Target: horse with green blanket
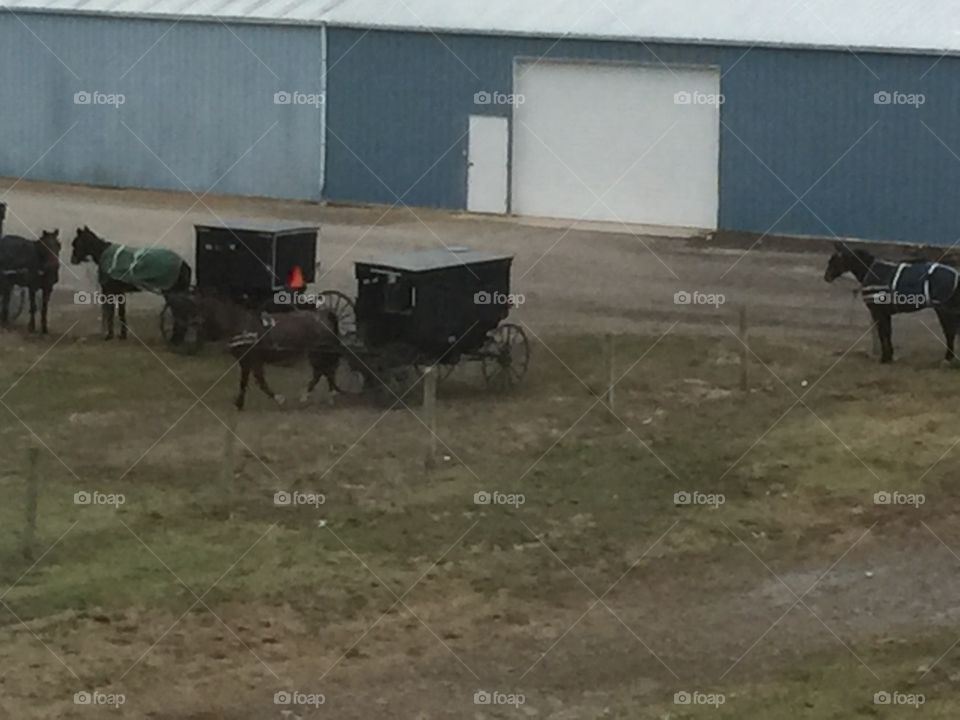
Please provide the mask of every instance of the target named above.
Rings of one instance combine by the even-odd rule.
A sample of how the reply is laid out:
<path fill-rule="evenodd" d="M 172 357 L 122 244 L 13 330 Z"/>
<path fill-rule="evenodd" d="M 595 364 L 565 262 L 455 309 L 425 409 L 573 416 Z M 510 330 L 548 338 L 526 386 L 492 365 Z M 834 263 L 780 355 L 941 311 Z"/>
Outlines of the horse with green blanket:
<path fill-rule="evenodd" d="M 127 333 L 125 298 L 127 293 L 143 291 L 164 295 L 189 291 L 193 271 L 186 261 L 173 251 L 161 248 L 134 248 L 106 241 L 85 226 L 78 228 L 72 246 L 71 263 L 78 264 L 91 259 L 98 267 L 98 280 L 101 291 L 97 297 L 97 303 L 101 304 L 106 340 L 114 338 L 114 305 L 120 320 L 120 339 L 126 339 Z M 186 322 L 174 317 L 173 344 L 182 340 L 186 330 Z"/>

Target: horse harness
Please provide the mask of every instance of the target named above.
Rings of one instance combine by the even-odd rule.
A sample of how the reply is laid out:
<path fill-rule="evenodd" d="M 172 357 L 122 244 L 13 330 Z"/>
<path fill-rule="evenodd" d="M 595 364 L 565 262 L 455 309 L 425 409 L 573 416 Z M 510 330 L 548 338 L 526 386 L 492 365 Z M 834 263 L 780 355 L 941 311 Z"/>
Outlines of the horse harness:
<path fill-rule="evenodd" d="M 231 349 L 246 347 L 252 347 L 257 344 L 260 340 L 276 326 L 276 319 L 271 316 L 266 312 L 262 312 L 259 317 L 259 322 L 263 328 L 263 332 L 244 331 L 231 337 L 228 344 Z"/>
<path fill-rule="evenodd" d="M 960 285 L 960 271 L 950 266 L 935 262 L 894 263 L 877 259 L 871 265 L 862 283 L 861 291 L 864 301 L 869 305 L 881 305 L 907 307 L 917 309 L 934 308 L 949 303 Z"/>

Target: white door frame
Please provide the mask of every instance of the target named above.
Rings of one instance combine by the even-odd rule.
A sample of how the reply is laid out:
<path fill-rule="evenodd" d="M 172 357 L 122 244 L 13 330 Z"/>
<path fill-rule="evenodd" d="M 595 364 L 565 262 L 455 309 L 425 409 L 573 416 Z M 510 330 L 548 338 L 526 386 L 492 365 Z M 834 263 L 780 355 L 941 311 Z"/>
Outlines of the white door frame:
<path fill-rule="evenodd" d="M 510 121 L 509 117 L 498 115 L 470 114 L 468 118 L 468 126 L 466 160 L 466 208 L 468 212 L 496 214 L 506 215 L 509 211 L 510 205 L 511 158 L 510 154 L 511 142 Z M 482 137 L 478 131 L 481 126 L 493 131 L 491 135 Z M 482 153 L 481 157 L 474 157 L 474 152 Z M 480 166 L 476 175 L 473 168 Z M 477 162 L 482 158 L 484 163 Z"/>

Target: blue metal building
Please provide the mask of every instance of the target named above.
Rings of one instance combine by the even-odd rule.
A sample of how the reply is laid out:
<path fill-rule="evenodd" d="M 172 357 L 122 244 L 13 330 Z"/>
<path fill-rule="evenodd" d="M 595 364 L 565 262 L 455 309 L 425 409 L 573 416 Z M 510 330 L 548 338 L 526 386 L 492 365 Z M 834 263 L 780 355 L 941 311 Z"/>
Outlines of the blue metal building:
<path fill-rule="evenodd" d="M 0 20 L 0 86 L 6 110 L 0 117 L 0 174 L 61 181 L 363 203 L 379 203 L 691 226 L 758 233 L 846 237 L 949 245 L 960 238 L 960 211 L 950 195 L 960 181 L 960 61 L 960 36 L 951 6 L 942 0 L 918 0 L 907 9 L 889 0 L 850 0 L 841 6 L 828 0 L 734 0 L 721 6 L 706 0 L 553 0 L 526 6 L 504 0 L 477 3 L 436 0 L 309 0 L 291 4 L 193 3 L 188 10 L 169 0 L 72 0 L 17 0 Z M 123 106 L 74 104 L 77 92 L 124 95 Z"/>

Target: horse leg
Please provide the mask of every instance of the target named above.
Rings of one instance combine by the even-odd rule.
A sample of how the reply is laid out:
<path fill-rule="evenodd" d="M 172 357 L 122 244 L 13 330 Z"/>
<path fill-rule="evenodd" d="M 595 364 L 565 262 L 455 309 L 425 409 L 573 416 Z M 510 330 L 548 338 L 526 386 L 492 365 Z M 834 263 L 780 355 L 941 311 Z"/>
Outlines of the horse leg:
<path fill-rule="evenodd" d="M 36 333 L 36 314 L 37 310 L 36 297 L 36 288 L 31 285 L 26 289 L 29 296 L 29 308 L 30 316 L 28 324 L 28 333 Z"/>
<path fill-rule="evenodd" d="M 259 388 L 269 397 L 274 400 L 277 404 L 282 406 L 285 401 L 284 396 L 274 393 L 267 383 L 264 373 L 264 362 L 260 361 L 255 363 L 253 370 L 255 380 Z"/>
<path fill-rule="evenodd" d="M 305 403 L 308 402 L 317 385 L 322 378 L 326 376 L 328 383 L 328 402 L 332 407 L 337 391 L 333 382 L 333 368 L 331 366 L 329 358 L 323 353 L 315 353 L 310 355 L 309 359 L 312 370 L 312 377 L 304 393 L 301 397 L 301 402 Z"/>
<path fill-rule="evenodd" d="M 244 410 L 245 396 L 251 368 L 247 362 L 241 361 L 240 366 L 241 373 L 240 377 L 239 392 L 235 400 L 235 405 L 238 411 Z"/>
<path fill-rule="evenodd" d="M 957 314 L 951 312 L 945 309 L 938 308 L 936 312 L 946 340 L 947 350 L 945 357 L 946 362 L 951 363 L 955 361 L 956 357 L 954 349 L 955 345 L 955 340 L 958 318 Z"/>
<path fill-rule="evenodd" d="M 41 331 L 44 335 L 48 334 L 48 311 L 50 298 L 52 294 L 52 286 L 44 286 L 42 290 L 41 319 Z"/>
<path fill-rule="evenodd" d="M 9 328 L 9 311 L 12 292 L 12 287 L 8 284 L 4 282 L 0 288 L 0 327 L 5 328 Z"/>
<path fill-rule="evenodd" d="M 120 325 L 120 329 L 119 340 L 127 340 L 126 304 L 126 295 L 120 294 L 115 298 Z"/>
<path fill-rule="evenodd" d="M 112 303 L 109 299 L 105 299 L 101 307 L 102 313 L 102 321 L 103 329 L 105 333 L 104 340 L 111 340 L 114 336 L 114 311 Z"/>
<path fill-rule="evenodd" d="M 894 354 L 892 342 L 892 314 L 878 310 L 872 312 L 876 325 L 881 347 L 881 364 L 887 364 L 892 363 Z"/>

